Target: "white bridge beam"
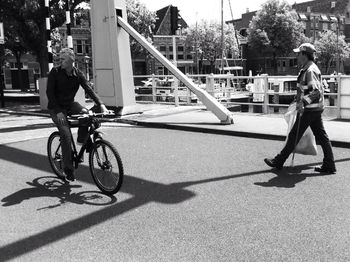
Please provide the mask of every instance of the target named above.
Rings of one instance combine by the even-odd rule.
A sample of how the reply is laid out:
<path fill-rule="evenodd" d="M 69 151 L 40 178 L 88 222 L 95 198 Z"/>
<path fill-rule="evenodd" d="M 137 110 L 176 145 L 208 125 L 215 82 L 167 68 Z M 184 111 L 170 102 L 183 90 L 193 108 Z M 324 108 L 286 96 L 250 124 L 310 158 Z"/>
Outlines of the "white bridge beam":
<path fill-rule="evenodd" d="M 152 45 L 141 35 L 123 19 L 120 15 L 122 12 L 116 8 L 117 22 L 119 26 L 120 26 L 146 49 L 161 63 L 177 78 L 189 88 L 198 98 L 206 107 L 209 110 L 216 115 L 222 124 L 232 124 L 233 122 L 232 115 L 228 109 L 218 102 L 215 98 L 210 95 L 205 91 L 196 86 L 191 79 L 184 74 L 166 58 Z"/>

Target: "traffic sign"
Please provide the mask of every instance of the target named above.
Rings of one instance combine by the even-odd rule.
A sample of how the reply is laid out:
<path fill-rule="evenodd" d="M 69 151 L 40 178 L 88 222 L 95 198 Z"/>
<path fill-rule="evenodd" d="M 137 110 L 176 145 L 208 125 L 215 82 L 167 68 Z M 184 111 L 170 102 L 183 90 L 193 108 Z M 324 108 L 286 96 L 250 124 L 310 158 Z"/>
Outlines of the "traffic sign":
<path fill-rule="evenodd" d="M 5 39 L 4 32 L 3 24 L 4 23 L 0 22 L 0 44 L 4 44 Z"/>

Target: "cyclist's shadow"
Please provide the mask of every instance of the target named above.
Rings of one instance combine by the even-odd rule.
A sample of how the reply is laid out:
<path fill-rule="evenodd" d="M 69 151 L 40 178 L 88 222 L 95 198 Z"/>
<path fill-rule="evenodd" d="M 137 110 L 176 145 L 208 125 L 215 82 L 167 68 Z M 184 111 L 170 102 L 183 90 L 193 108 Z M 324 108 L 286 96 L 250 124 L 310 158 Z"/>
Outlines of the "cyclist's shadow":
<path fill-rule="evenodd" d="M 59 199 L 59 203 L 54 205 L 50 205 L 46 207 L 38 208 L 37 210 L 49 209 L 61 206 L 61 205 L 69 202 L 70 203 L 82 205 L 82 204 L 95 205 L 109 205 L 116 202 L 116 198 L 113 196 L 107 196 L 99 192 L 95 191 L 83 191 L 75 193 L 72 193 L 72 189 L 81 188 L 81 185 L 73 185 L 65 182 L 53 176 L 47 176 L 41 177 L 35 179 L 31 182 L 25 182 L 32 187 L 28 188 L 22 189 L 2 199 L 1 201 L 5 207 L 14 205 L 19 204 L 23 201 L 39 197 L 51 197 Z"/>

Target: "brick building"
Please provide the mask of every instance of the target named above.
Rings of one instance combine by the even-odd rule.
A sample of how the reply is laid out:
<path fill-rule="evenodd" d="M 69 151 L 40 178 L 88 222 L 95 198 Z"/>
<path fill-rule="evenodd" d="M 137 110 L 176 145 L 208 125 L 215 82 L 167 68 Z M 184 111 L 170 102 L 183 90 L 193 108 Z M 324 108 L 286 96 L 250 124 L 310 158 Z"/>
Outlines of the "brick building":
<path fill-rule="evenodd" d="M 194 69 L 194 64 L 192 54 L 190 49 L 186 47 L 185 43 L 185 39 L 182 35 L 182 30 L 188 27 L 187 23 L 182 18 L 180 15 L 174 18 L 174 13 L 177 14 L 177 7 L 169 5 L 161 9 L 156 12 L 157 18 L 154 30 L 153 45 L 167 58 L 172 61 L 176 60 L 177 66 L 182 72 L 187 73 L 193 73 Z M 160 63 L 157 60 L 153 59 L 149 61 L 148 68 L 148 73 L 162 74 L 168 74 L 168 70 Z M 175 27 L 177 28 L 176 32 L 174 32 L 174 23 L 176 23 Z M 173 55 L 176 53 L 176 56 Z"/>
<path fill-rule="evenodd" d="M 303 25 L 305 35 L 314 40 L 318 38 L 318 33 L 327 30 L 331 30 L 341 35 L 345 35 L 346 41 L 350 41 L 350 0 L 315 0 L 306 2 L 293 4 L 292 7 L 298 14 L 298 19 Z M 233 23 L 237 31 L 240 32 L 240 38 L 243 57 L 247 59 L 247 69 L 253 71 L 253 73 L 264 73 L 273 74 L 272 56 L 269 54 L 262 54 L 250 49 L 247 44 L 247 34 L 250 22 L 255 15 L 257 11 L 251 12 L 248 11 L 239 19 L 228 21 L 225 23 Z M 291 55 L 290 57 L 277 57 L 277 70 L 279 75 L 296 74 L 298 70 L 295 56 Z M 346 73 L 350 73 L 350 64 L 348 60 L 342 62 L 341 69 Z M 336 63 L 334 60 L 331 65 L 331 71 L 336 70 Z M 325 72 L 325 67 L 321 69 Z"/>

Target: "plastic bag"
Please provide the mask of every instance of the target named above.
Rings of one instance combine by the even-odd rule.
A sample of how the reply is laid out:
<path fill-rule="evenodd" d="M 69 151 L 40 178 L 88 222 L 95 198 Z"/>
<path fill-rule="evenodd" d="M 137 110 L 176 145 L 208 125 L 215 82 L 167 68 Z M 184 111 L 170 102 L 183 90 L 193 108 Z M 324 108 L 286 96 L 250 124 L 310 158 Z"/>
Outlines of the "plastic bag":
<path fill-rule="evenodd" d="M 309 126 L 301 138 L 294 151 L 296 153 L 306 155 L 317 155 L 317 147 L 315 138 L 310 127 Z M 285 115 L 285 119 L 288 125 L 287 139 L 290 132 L 296 120 L 297 115 L 296 104 L 297 103 L 292 103 L 289 107 L 287 112 Z"/>

